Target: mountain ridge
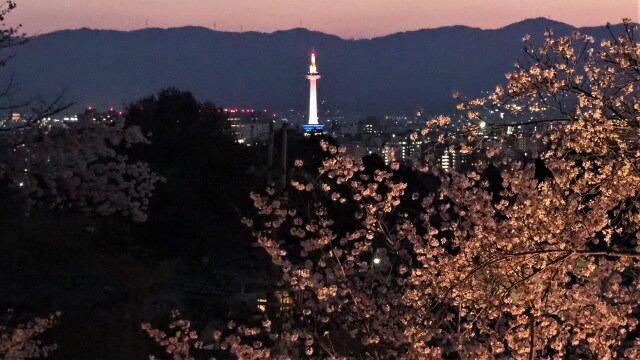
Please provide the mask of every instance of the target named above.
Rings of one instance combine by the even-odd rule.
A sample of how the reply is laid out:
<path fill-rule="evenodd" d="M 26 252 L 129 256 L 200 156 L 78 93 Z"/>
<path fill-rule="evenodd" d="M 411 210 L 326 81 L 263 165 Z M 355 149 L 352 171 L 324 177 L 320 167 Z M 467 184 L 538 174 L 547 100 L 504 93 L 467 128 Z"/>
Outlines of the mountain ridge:
<path fill-rule="evenodd" d="M 370 39 L 347 40 L 333 35 L 301 28 L 275 31 L 271 33 L 219 31 L 203 27 L 189 26 L 168 29 L 154 28 L 128 31 L 88 29 L 62 30 L 32 37 L 26 44 L 9 50 L 16 55 L 7 65 L 4 74 L 14 74 L 23 91 L 21 96 L 38 96 L 48 99 L 67 87 L 66 100 L 78 102 L 72 112 L 89 105 L 100 108 L 117 107 L 154 93 L 163 87 L 172 86 L 191 91 L 201 100 L 211 100 L 222 106 L 248 106 L 304 110 L 308 100 L 308 84 L 305 78 L 309 51 L 314 47 L 318 52 L 318 67 L 323 76 L 319 83 L 319 97 L 322 111 L 329 109 L 358 114 L 407 113 L 423 107 L 429 113 L 451 112 L 454 105 L 450 95 L 454 89 L 464 95 L 475 96 L 503 81 L 505 73 L 511 70 L 513 62 L 521 55 L 521 38 L 527 32 L 538 44 L 546 27 L 552 27 L 557 35 L 583 29 L 543 18 L 523 20 L 499 29 L 481 29 L 465 26 L 452 26 L 403 32 Z M 596 38 L 609 37 L 606 27 L 584 28 Z M 621 25 L 611 25 L 618 30 Z"/>
<path fill-rule="evenodd" d="M 85 27 L 70 29 L 63 29 L 27 37 L 37 37 L 52 34 L 83 30 L 113 32 L 130 33 L 141 32 L 149 30 L 165 30 L 188 29 L 200 29 L 212 32 L 230 34 L 259 34 L 270 35 L 280 33 L 304 31 L 310 33 L 316 33 L 336 37 L 342 40 L 349 41 L 357 41 L 379 39 L 400 34 L 452 28 L 464 28 L 485 31 L 499 31 L 508 28 L 516 27 L 523 24 L 529 24 L 543 22 L 547 25 L 552 25 L 554 24 L 575 29 L 601 28 L 607 25 L 592 25 L 579 27 L 560 21 L 544 17 L 537 17 L 535 18 L 528 18 L 496 28 L 483 28 L 459 24 L 457 25 L 448 25 L 436 27 L 430 27 L 403 31 L 367 38 L 348 38 L 318 30 L 314 30 L 302 27 L 296 27 L 288 29 L 281 29 L 268 32 L 250 30 L 241 32 L 220 30 L 212 29 L 206 26 L 192 25 L 188 25 L 164 28 L 160 27 L 153 27 L 128 30 L 108 29 L 101 29 Z M 622 25 L 622 23 L 609 24 L 615 27 Z"/>

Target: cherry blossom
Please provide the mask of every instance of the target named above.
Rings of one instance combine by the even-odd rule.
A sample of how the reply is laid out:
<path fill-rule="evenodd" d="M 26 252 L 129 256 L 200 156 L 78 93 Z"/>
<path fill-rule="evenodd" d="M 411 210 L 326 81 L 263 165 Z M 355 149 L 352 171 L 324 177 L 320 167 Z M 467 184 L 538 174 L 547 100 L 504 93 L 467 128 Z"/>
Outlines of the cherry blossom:
<path fill-rule="evenodd" d="M 424 167 L 441 182 L 436 191 L 407 192 L 409 184 L 400 180 L 399 166 L 370 170 L 339 147 L 324 143 L 326 158 L 319 169 L 306 169 L 300 162 L 289 185 L 283 189 L 269 188 L 263 193 L 251 193 L 256 213 L 244 222 L 281 273 L 273 298 L 281 305 L 263 314 L 266 326 L 222 328 L 215 341 L 241 359 L 317 357 L 328 358 L 415 359 L 565 358 L 634 359 L 640 352 L 638 333 L 640 286 L 640 147 L 638 140 L 640 125 L 640 46 L 635 39 L 635 26 L 625 19 L 623 34 L 596 46 L 594 38 L 576 33 L 555 39 L 547 30 L 542 48 L 533 47 L 524 36 L 529 64 L 519 64 L 489 96 L 460 103 L 459 109 L 467 115 L 467 123 L 456 133 L 437 129 L 450 123 L 448 118 L 431 119 L 422 133 L 438 132 L 437 141 L 479 159 L 472 168 L 446 174 L 434 164 Z M 542 145 L 538 161 L 520 161 L 503 155 L 503 142 L 485 144 L 485 134 L 504 137 L 509 126 L 531 126 L 533 138 Z M 493 106 L 508 115 L 497 119 L 483 109 Z M 498 175 L 487 175 L 490 168 L 497 169 Z"/>

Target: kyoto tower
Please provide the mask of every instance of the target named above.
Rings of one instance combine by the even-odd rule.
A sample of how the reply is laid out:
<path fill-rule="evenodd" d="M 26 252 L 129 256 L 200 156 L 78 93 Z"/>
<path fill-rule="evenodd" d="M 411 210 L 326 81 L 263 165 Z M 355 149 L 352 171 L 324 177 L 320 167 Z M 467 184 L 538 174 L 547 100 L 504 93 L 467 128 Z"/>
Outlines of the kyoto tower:
<path fill-rule="evenodd" d="M 309 117 L 308 124 L 302 126 L 306 133 L 310 133 L 314 132 L 319 133 L 323 133 L 324 125 L 318 123 L 317 91 L 317 87 L 316 83 L 321 77 L 317 70 L 316 63 L 316 53 L 314 49 L 311 54 L 311 64 L 309 68 L 309 71 L 306 77 L 310 83 L 309 113 Z"/>

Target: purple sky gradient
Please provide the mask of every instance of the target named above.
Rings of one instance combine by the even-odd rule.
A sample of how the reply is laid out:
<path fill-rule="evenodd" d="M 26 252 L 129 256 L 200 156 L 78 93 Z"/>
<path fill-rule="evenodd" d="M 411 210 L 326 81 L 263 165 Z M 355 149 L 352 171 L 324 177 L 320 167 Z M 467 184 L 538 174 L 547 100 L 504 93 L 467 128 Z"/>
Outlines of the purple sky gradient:
<path fill-rule="evenodd" d="M 17 0 L 18 7 L 9 17 L 8 25 L 21 23 L 25 32 L 30 35 L 46 33 L 57 30 L 85 27 L 104 29 L 130 30 L 144 28 L 148 20 L 149 27 L 175 27 L 189 25 L 202 26 L 227 31 L 254 31 L 269 32 L 297 27 L 304 27 L 347 38 L 368 38 L 390 34 L 395 32 L 452 25 L 465 25 L 483 28 L 497 28 L 528 18 L 547 17 L 577 26 L 603 25 L 607 22 L 618 23 L 624 17 L 629 17 L 637 22 L 640 17 L 639 0 L 176 0 Z"/>

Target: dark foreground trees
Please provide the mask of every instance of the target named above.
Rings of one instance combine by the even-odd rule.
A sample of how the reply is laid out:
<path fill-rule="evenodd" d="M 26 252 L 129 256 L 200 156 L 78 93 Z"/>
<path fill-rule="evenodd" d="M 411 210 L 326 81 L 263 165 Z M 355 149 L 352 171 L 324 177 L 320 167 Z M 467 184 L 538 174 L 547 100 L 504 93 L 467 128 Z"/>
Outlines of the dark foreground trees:
<path fill-rule="evenodd" d="M 23 103 L 14 101 L 19 97 L 15 81 L 10 80 L 0 86 L 0 106 L 2 110 L 0 125 L 0 289 L 0 358 L 17 359 L 48 355 L 56 346 L 51 343 L 67 342 L 69 338 L 52 340 L 49 336 L 53 332 L 59 335 L 59 328 L 46 332 L 43 337 L 39 335 L 57 322 L 59 316 L 37 317 L 60 310 L 66 311 L 80 300 L 78 293 L 78 279 L 88 275 L 79 269 L 86 270 L 92 242 L 92 217 L 111 217 L 115 222 L 142 221 L 146 219 L 147 203 L 159 178 L 144 162 L 131 160 L 120 150 L 136 144 L 148 142 L 137 127 L 125 126 L 123 119 L 90 119 L 75 122 L 53 121 L 48 117 L 68 106 L 59 100 L 48 103 L 25 98 Z M 11 58 L 8 48 L 25 41 L 16 28 L 4 27 L 5 17 L 17 6 L 13 1 L 1 1 L 0 6 L 0 21 L 3 27 L 0 31 L 0 68 Z M 103 294 L 104 289 L 94 279 L 90 282 L 96 297 Z M 71 310 L 63 323 L 74 324 L 74 317 Z M 71 243 L 74 250 L 67 252 Z M 93 257 L 92 264 L 99 262 Z M 86 258 L 79 259 L 79 253 Z"/>
<path fill-rule="evenodd" d="M 139 126 L 152 142 L 147 146 L 135 146 L 129 152 L 130 156 L 147 163 L 167 180 L 158 188 L 150 205 L 149 220 L 139 228 L 140 237 L 148 240 L 148 244 L 161 253 L 179 255 L 184 254 L 205 257 L 213 253 L 249 246 L 248 238 L 240 223 L 241 214 L 251 207 L 245 193 L 256 185 L 263 155 L 246 146 L 236 143 L 225 114 L 218 111 L 213 103 L 199 103 L 191 93 L 172 88 L 168 88 L 153 96 L 148 97 L 131 104 L 127 112 L 127 123 L 132 126 Z"/>
<path fill-rule="evenodd" d="M 239 214 L 248 211 L 252 204 L 246 195 L 258 179 L 257 172 L 264 164 L 261 157 L 235 141 L 228 129 L 227 121 L 212 104 L 197 102 L 189 92 L 168 89 L 130 105 L 125 115 L 106 122 L 92 120 L 104 117 L 90 110 L 76 123 L 21 122 L 8 124 L 6 141 L 23 141 L 16 151 L 8 151 L 0 162 L 12 160 L 4 175 L 0 237 L 0 306 L 11 311 L 11 318 L 0 318 L 3 354 L 35 354 L 30 342 L 34 336 L 57 347 L 52 358 L 77 358 L 91 354 L 91 358 L 124 359 L 141 357 L 147 350 L 137 325 L 144 319 L 161 317 L 170 309 L 177 307 L 205 318 L 222 318 L 232 305 L 243 309 L 245 304 L 231 301 L 242 290 L 252 290 L 243 284 L 259 282 L 269 261 L 253 247 Z M 33 316 L 61 310 L 62 316 L 55 318 L 56 326 L 42 335 L 29 331 L 30 337 L 16 337 L 11 352 L 7 343 L 20 328 L 20 324 L 28 325 Z M 127 175 L 128 164 L 144 166 L 145 171 Z M 144 188 L 136 175 L 147 175 L 151 186 Z M 52 185 L 41 190 L 42 180 Z"/>

